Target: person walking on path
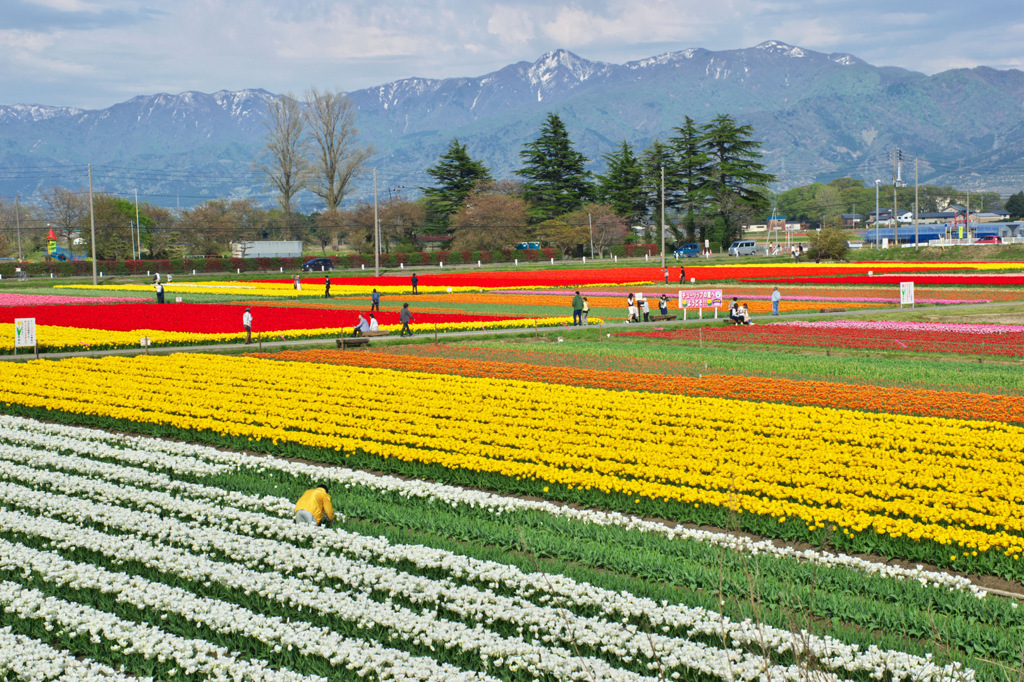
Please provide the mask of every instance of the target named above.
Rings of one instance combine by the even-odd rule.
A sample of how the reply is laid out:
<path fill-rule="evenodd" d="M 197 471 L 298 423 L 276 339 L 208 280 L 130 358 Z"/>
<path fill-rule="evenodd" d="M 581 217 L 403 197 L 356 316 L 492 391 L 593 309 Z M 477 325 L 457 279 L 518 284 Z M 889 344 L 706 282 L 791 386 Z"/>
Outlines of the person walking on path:
<path fill-rule="evenodd" d="M 667 267 L 666 266 L 663 270 L 664 283 L 667 285 L 669 282 L 669 271 Z"/>
<path fill-rule="evenodd" d="M 778 287 L 775 287 L 773 292 L 771 296 L 772 308 L 772 314 L 778 317 L 779 313 L 779 307 L 781 296 Z"/>
<path fill-rule="evenodd" d="M 581 311 L 582 320 L 581 321 L 582 326 L 587 326 L 588 322 L 589 307 L 589 303 L 587 297 L 583 297 L 583 307 Z"/>
<path fill-rule="evenodd" d="M 301 291 L 302 287 L 301 286 L 301 281 L 300 274 L 296 273 L 294 280 L 294 289 L 298 291 Z"/>
<path fill-rule="evenodd" d="M 251 344 L 251 334 L 253 318 L 249 308 L 247 306 L 242 318 L 244 328 L 246 332 L 246 339 L 245 344 L 247 345 Z"/>
<path fill-rule="evenodd" d="M 156 301 L 158 304 L 162 304 L 165 302 L 164 295 L 164 289 L 163 284 L 157 282 L 156 287 Z"/>
<path fill-rule="evenodd" d="M 643 322 L 649 322 L 650 309 L 648 300 L 646 297 L 640 300 L 641 309 L 643 316 Z"/>
<path fill-rule="evenodd" d="M 573 316 L 573 326 L 579 326 L 582 322 L 583 299 L 582 298 L 579 291 L 577 290 L 572 300 Z"/>
<path fill-rule="evenodd" d="M 380 293 L 374 288 L 371 295 L 371 311 L 375 311 L 379 312 L 380 298 Z"/>
<path fill-rule="evenodd" d="M 680 269 L 680 278 L 679 283 L 684 285 L 685 281 L 685 267 L 681 266 Z M 666 279 L 666 284 L 667 282 L 667 277 Z"/>
<path fill-rule="evenodd" d="M 321 484 L 316 487 L 305 491 L 296 503 L 294 519 L 296 523 L 302 524 L 330 526 L 336 519 L 327 485 Z"/>
<path fill-rule="evenodd" d="M 325 280 L 325 292 L 324 297 L 329 299 L 331 296 L 330 292 L 331 282 L 330 277 L 326 275 Z"/>
<path fill-rule="evenodd" d="M 411 277 L 412 293 L 414 294 L 418 294 L 418 278 L 414 272 Z"/>
<path fill-rule="evenodd" d="M 400 319 L 402 326 L 400 333 L 400 336 L 404 337 L 408 331 L 409 336 L 413 335 L 409 326 L 409 323 L 414 319 L 408 307 L 408 303 L 404 303 L 400 315 Z"/>

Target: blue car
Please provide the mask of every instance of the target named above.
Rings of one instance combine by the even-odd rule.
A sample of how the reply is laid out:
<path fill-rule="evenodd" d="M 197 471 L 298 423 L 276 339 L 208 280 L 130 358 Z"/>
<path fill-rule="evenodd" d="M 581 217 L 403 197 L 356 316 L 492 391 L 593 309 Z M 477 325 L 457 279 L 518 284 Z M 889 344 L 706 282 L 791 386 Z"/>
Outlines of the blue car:
<path fill-rule="evenodd" d="M 699 247 L 695 242 L 690 244 L 681 245 L 674 251 L 676 258 L 685 257 L 695 257 L 699 256 Z"/>

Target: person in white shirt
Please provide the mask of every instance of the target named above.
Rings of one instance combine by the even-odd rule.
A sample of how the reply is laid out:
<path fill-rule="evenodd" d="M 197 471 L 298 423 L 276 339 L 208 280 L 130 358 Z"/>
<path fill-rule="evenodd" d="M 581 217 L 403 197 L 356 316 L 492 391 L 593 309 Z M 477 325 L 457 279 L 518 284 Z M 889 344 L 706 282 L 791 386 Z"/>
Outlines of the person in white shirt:
<path fill-rule="evenodd" d="M 242 319 L 244 328 L 246 332 L 246 345 L 251 344 L 251 332 L 253 317 L 250 312 L 250 308 L 246 308 Z"/>
<path fill-rule="evenodd" d="M 379 324 L 373 313 L 370 313 L 369 327 L 369 331 L 374 332 L 379 331 Z"/>

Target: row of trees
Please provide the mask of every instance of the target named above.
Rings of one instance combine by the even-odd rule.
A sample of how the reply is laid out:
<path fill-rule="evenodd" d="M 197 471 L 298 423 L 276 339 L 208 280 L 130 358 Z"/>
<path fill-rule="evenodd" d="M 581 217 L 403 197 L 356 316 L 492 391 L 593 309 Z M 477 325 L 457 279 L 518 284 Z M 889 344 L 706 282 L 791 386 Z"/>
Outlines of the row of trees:
<path fill-rule="evenodd" d="M 767 185 L 775 180 L 761 162 L 760 143 L 752 139 L 752 127 L 737 124 L 729 115 L 721 115 L 701 127 L 688 117 L 669 141 L 656 140 L 638 155 L 625 140 L 615 151 L 604 156 L 607 172 L 597 176 L 586 170 L 588 160 L 574 148 L 560 116 L 549 114 L 537 137 L 519 153 L 524 166 L 514 173 L 521 178 L 521 185 L 494 181 L 485 164 L 472 158 L 456 138 L 428 173 L 437 183 L 424 189 L 429 230 L 436 234 L 450 234 L 455 242 L 485 239 L 472 229 L 493 224 L 511 225 L 510 221 L 494 219 L 524 213 L 528 221 L 513 235 L 522 238 L 539 237 L 553 243 L 587 243 L 595 212 L 601 216 L 602 227 L 615 220 L 620 227 L 610 232 L 619 232 L 631 225 L 646 225 L 650 240 L 664 210 L 672 241 L 706 239 L 723 246 L 739 235 L 740 224 L 764 213 L 770 203 Z M 601 228 L 602 239 L 609 230 Z"/>
<path fill-rule="evenodd" d="M 838 178 L 826 184 L 818 183 L 789 189 L 777 195 L 776 204 L 778 215 L 786 217 L 789 222 L 805 222 L 814 227 L 826 227 L 841 226 L 841 214 L 860 214 L 865 220 L 875 210 L 876 202 L 875 185 L 867 186 L 863 180 L 848 178 Z M 967 192 L 944 186 L 939 187 L 925 185 L 918 187 L 918 206 L 920 212 L 940 212 L 953 204 L 965 206 L 968 200 Z M 970 205 L 972 210 L 991 211 L 1003 209 L 1004 205 L 998 193 L 992 192 L 970 193 Z M 896 190 L 897 211 L 913 210 L 915 197 L 915 187 L 903 187 Z M 878 187 L 878 200 L 880 208 L 884 210 L 893 208 L 893 186 L 889 184 Z M 1024 195 L 1022 195 L 1020 216 L 1024 216 Z M 1009 200 L 1005 209 L 1011 209 Z"/>
<path fill-rule="evenodd" d="M 643 241 L 655 241 L 663 204 L 671 241 L 706 239 L 723 246 L 739 235 L 740 224 L 764 213 L 769 203 L 766 186 L 775 179 L 761 165 L 760 143 L 752 139 L 752 129 L 723 114 L 702 127 L 687 118 L 668 141 L 657 140 L 638 154 L 626 141 L 605 157 L 606 173 L 594 174 L 586 169 L 589 161 L 576 150 L 559 115 L 549 113 L 536 138 L 521 149 L 522 166 L 514 179 L 498 179 L 455 138 L 428 173 L 434 182 L 417 201 L 391 200 L 378 207 L 382 251 L 421 251 L 425 243 L 458 250 L 500 250 L 523 241 L 541 241 L 568 254 L 580 250 L 601 254 L 613 245 L 635 240 L 630 226 L 644 225 Z M 346 210 L 341 207 L 351 181 L 374 152 L 356 144 L 355 113 L 345 94 L 309 90 L 301 101 L 289 95 L 275 99 L 268 108 L 265 158 L 257 164 L 279 196 L 279 209 L 264 209 L 247 200 L 213 200 L 181 212 L 107 195 L 95 196 L 96 252 L 101 259 L 125 259 L 137 253 L 150 259 L 225 253 L 233 240 L 298 239 L 332 251 L 370 252 L 374 239 L 374 205 L 365 203 Z M 30 251 L 42 249 L 48 230 L 53 229 L 60 245 L 82 256 L 90 251 L 90 226 L 85 193 L 56 187 L 42 193 L 42 202 L 22 209 L 21 221 Z M 305 188 L 322 198 L 324 209 L 307 216 L 293 210 L 293 197 Z M 0 206 L 0 251 L 12 251 L 13 209 Z"/>

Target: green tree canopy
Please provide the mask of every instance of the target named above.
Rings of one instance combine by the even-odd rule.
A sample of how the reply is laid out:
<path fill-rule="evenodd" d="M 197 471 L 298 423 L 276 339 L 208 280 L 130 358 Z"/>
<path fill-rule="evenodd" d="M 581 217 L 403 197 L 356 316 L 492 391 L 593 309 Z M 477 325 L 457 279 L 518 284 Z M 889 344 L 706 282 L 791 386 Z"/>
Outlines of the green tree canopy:
<path fill-rule="evenodd" d="M 709 176 L 711 171 L 711 163 L 704 142 L 704 136 L 691 117 L 685 116 L 684 125 L 675 129 L 677 136 L 670 139 L 677 160 L 674 170 L 680 192 L 678 209 L 684 213 L 682 224 L 683 230 L 688 238 L 696 238 L 696 215 L 701 212 L 707 201 Z"/>
<path fill-rule="evenodd" d="M 549 113 L 537 139 L 525 145 L 520 154 L 524 167 L 514 172 L 524 178 L 523 197 L 530 206 L 529 213 L 534 220 L 539 222 L 575 210 L 592 198 L 594 191 L 590 172 L 585 169 L 586 158 L 574 149 L 563 122 L 557 114 Z"/>
<path fill-rule="evenodd" d="M 1010 196 L 1006 202 L 1005 208 L 1009 213 L 1012 220 L 1019 220 L 1024 218 L 1024 190 Z"/>
<path fill-rule="evenodd" d="M 761 161 L 760 142 L 752 139 L 753 127 L 748 125 L 738 125 L 731 116 L 724 114 L 715 117 L 711 122 L 701 128 L 704 134 L 704 146 L 710 162 L 710 179 L 708 185 L 709 211 L 714 215 L 717 228 L 714 237 L 724 247 L 739 235 L 740 221 L 753 215 L 763 214 L 770 205 L 766 186 L 775 181 L 775 176 L 767 172 Z"/>
<path fill-rule="evenodd" d="M 624 140 L 615 152 L 603 156 L 607 164 L 607 170 L 605 174 L 598 177 L 597 194 L 601 201 L 612 206 L 617 216 L 631 220 L 638 220 L 646 214 L 646 198 L 643 185 L 643 168 L 629 143 Z"/>
<path fill-rule="evenodd" d="M 490 171 L 483 163 L 472 159 L 466 148 L 455 137 L 450 144 L 447 151 L 440 156 L 436 165 L 425 170 L 437 182 L 436 186 L 420 188 L 426 198 L 429 228 L 435 233 L 446 233 L 450 225 L 451 217 L 461 209 L 466 199 L 481 182 L 491 180 Z"/>

